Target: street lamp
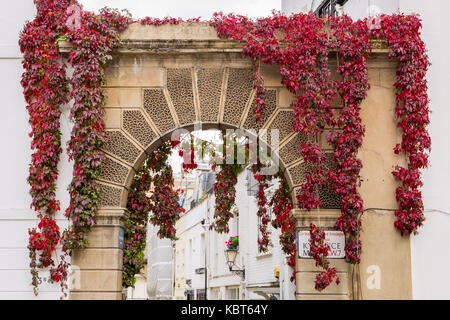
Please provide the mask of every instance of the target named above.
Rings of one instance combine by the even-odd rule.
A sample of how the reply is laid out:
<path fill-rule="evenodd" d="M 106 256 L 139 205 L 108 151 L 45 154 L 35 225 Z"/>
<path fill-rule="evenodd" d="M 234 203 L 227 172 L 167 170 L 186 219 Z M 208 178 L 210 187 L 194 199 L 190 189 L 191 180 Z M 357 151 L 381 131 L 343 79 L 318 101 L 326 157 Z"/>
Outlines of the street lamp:
<path fill-rule="evenodd" d="M 227 248 L 225 251 L 226 260 L 230 271 L 234 273 L 241 274 L 242 278 L 245 278 L 245 270 L 244 268 L 240 269 L 233 269 L 233 266 L 235 266 L 235 262 L 238 252 L 238 250 L 233 248 Z"/>
<path fill-rule="evenodd" d="M 203 229 L 204 227 L 205 233 L 205 242 L 204 240 L 205 248 L 205 252 L 204 269 L 205 277 L 204 282 L 205 280 L 204 289 L 204 299 L 207 300 L 207 259 L 207 240 L 206 235 L 208 228 L 209 227 L 205 224 L 205 220 L 204 218 L 201 222 Z"/>

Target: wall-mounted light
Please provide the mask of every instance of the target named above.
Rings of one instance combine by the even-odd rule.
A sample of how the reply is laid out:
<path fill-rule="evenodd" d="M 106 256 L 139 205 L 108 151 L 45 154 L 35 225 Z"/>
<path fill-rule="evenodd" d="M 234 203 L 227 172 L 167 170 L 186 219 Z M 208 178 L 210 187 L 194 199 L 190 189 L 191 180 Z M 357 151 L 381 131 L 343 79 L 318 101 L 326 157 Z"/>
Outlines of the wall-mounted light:
<path fill-rule="evenodd" d="M 245 270 L 244 268 L 240 269 L 233 269 L 233 266 L 235 266 L 235 262 L 238 252 L 238 250 L 237 249 L 227 248 L 225 251 L 226 260 L 230 271 L 234 273 L 241 274 L 242 278 L 245 278 Z"/>

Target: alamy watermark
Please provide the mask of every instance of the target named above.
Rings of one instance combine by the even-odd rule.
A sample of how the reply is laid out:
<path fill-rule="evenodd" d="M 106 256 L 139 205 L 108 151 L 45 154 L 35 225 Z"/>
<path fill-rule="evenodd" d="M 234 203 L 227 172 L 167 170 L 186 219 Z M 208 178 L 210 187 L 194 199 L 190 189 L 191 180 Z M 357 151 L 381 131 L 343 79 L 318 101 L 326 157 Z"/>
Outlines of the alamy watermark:
<path fill-rule="evenodd" d="M 76 31 L 80 29 L 81 27 L 81 15 L 82 11 L 81 7 L 77 4 L 71 4 L 66 10 L 66 14 L 68 15 L 66 23 L 66 27 L 70 30 L 72 31 Z"/>
<path fill-rule="evenodd" d="M 367 14 L 368 20 L 367 18 L 367 23 L 369 30 L 374 30 L 381 29 L 381 8 L 375 5 L 370 5 L 367 10 Z"/>

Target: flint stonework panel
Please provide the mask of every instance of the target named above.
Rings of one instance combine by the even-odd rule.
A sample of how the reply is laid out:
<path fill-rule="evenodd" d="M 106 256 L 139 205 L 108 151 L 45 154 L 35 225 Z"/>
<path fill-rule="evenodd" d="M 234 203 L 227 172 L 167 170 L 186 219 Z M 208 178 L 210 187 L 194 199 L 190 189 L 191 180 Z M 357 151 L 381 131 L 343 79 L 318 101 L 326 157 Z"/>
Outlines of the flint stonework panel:
<path fill-rule="evenodd" d="M 310 172 L 312 169 L 312 165 L 308 163 L 304 162 L 302 162 L 290 168 L 287 171 L 290 177 L 293 184 L 293 186 L 298 186 L 306 182 L 306 173 Z"/>
<path fill-rule="evenodd" d="M 223 122 L 237 126 L 240 124 L 241 117 L 250 98 L 252 91 L 253 84 L 252 83 L 252 69 L 233 68 L 228 69 L 228 76 L 226 96 L 225 101 L 223 115 Z"/>
<path fill-rule="evenodd" d="M 198 70 L 197 75 L 197 82 L 201 115 L 201 120 L 207 122 L 217 122 L 218 120 L 222 91 L 222 85 L 224 69 L 214 68 L 203 68 Z"/>
<path fill-rule="evenodd" d="M 301 143 L 304 143 L 314 141 L 314 136 L 306 136 L 298 132 L 297 134 L 281 147 L 279 153 L 281 158 L 286 165 L 286 166 L 298 160 L 298 159 L 302 159 L 301 148 Z"/>
<path fill-rule="evenodd" d="M 157 137 L 157 135 L 152 129 L 150 125 L 145 118 L 142 113 L 138 110 L 123 110 L 123 129 L 128 133 L 142 145 L 145 148 L 149 146 Z"/>
<path fill-rule="evenodd" d="M 176 124 L 170 111 L 169 106 L 165 97 L 162 89 L 143 89 L 144 103 L 144 109 L 153 122 L 157 127 L 161 135 L 167 132 L 176 128 Z"/>
<path fill-rule="evenodd" d="M 265 124 L 269 118 L 275 110 L 277 106 L 277 91 L 272 89 L 267 89 L 266 92 L 265 101 L 266 103 L 261 120 L 262 121 L 256 122 L 254 110 L 256 105 L 256 97 L 254 98 L 243 126 L 246 129 L 252 129 L 259 133 L 259 131 Z"/>
<path fill-rule="evenodd" d="M 186 68 L 184 69 L 167 69 L 167 88 L 179 121 L 181 126 L 188 124 L 194 123 L 196 119 L 195 112 L 193 89 L 193 82 L 191 69 Z"/>
<path fill-rule="evenodd" d="M 119 187 L 105 184 L 98 182 L 97 183 L 97 187 L 100 193 L 100 207 L 120 207 L 123 205 L 125 194 L 125 190 L 123 187 Z"/>
<path fill-rule="evenodd" d="M 268 142 L 270 145 L 270 140 L 271 134 L 270 130 L 275 129 L 279 130 L 278 131 L 279 139 L 280 143 L 291 134 L 295 131 L 292 130 L 293 118 L 293 114 L 292 110 L 279 110 L 268 128 Z"/>
<path fill-rule="evenodd" d="M 101 169 L 99 178 L 103 180 L 109 181 L 116 184 L 125 185 L 126 181 L 130 168 L 127 167 L 107 156 L 101 165 Z"/>
<path fill-rule="evenodd" d="M 121 131 L 116 130 L 114 131 L 106 131 L 106 137 L 107 141 L 104 146 L 104 150 L 133 166 L 138 159 L 142 151 L 137 148 Z"/>

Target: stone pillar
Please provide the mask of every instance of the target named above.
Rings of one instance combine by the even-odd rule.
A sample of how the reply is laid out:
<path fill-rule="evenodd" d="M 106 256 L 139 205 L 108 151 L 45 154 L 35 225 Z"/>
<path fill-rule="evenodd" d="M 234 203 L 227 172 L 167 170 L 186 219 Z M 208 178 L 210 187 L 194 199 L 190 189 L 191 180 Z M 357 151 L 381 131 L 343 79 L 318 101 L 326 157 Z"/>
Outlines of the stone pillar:
<path fill-rule="evenodd" d="M 395 155 L 393 149 L 396 144 L 401 142 L 401 131 L 397 126 L 397 122 L 394 115 L 395 107 L 395 95 L 396 63 L 380 53 L 376 55 L 369 63 L 369 76 L 371 87 L 365 100 L 362 105 L 361 117 L 366 127 L 366 131 L 361 150 L 359 156 L 363 163 L 361 174 L 362 183 L 359 191 L 364 201 L 365 211 L 362 218 L 363 230 L 361 235 L 362 251 L 360 270 L 361 274 L 361 299 L 412 299 L 410 240 L 409 236 L 402 237 L 400 233 L 393 225 L 396 219 L 394 211 L 398 206 L 395 196 L 395 191 L 399 184 L 393 177 L 392 172 L 396 165 L 405 165 L 405 157 L 401 155 Z"/>
<path fill-rule="evenodd" d="M 394 154 L 393 147 L 401 141 L 401 132 L 397 127 L 394 113 L 395 105 L 395 88 L 394 88 L 396 64 L 388 58 L 385 50 L 378 50 L 369 60 L 369 80 L 371 87 L 361 107 L 361 117 L 366 129 L 362 147 L 359 152 L 359 157 L 362 161 L 363 167 L 360 173 L 362 183 L 359 191 L 363 199 L 365 211 L 362 217 L 362 228 L 361 237 L 362 245 L 361 264 L 354 268 L 343 260 L 331 259 L 332 265 L 336 267 L 341 280 L 340 286 L 334 284 L 320 293 L 314 290 L 315 274 L 321 269 L 315 268 L 313 259 L 297 259 L 297 299 L 408 299 L 412 298 L 410 242 L 409 237 L 402 237 L 393 224 L 395 220 L 394 210 L 398 207 L 395 197 L 395 190 L 398 185 L 391 173 L 397 164 L 404 164 L 405 160 L 403 156 Z M 293 214 L 296 219 L 298 228 L 308 228 L 310 221 L 322 227 L 332 227 L 340 214 L 339 210 L 322 210 L 307 212 L 300 210 L 294 210 Z"/>
<path fill-rule="evenodd" d="M 352 286 L 351 275 L 352 267 L 342 259 L 330 259 L 332 266 L 336 267 L 337 273 L 341 282 L 338 286 L 334 283 L 324 290 L 320 292 L 315 290 L 314 281 L 317 273 L 324 270 L 315 266 L 314 259 L 299 259 L 297 249 L 296 278 L 296 296 L 297 300 L 326 299 L 340 300 L 352 298 Z M 322 228 L 332 228 L 340 214 L 340 210 L 328 210 L 322 209 L 318 211 L 314 211 L 308 212 L 304 210 L 294 209 L 292 214 L 296 220 L 296 227 L 302 229 L 309 229 L 310 222 Z"/>
<path fill-rule="evenodd" d="M 157 234 L 158 228 L 149 223 L 148 226 L 148 243 L 147 241 L 148 248 L 146 249 L 148 254 L 147 285 L 147 292 L 149 299 L 156 300 L 171 300 L 173 295 L 172 288 L 173 290 L 173 252 L 172 241 L 169 239 L 160 239 Z"/>
<path fill-rule="evenodd" d="M 74 250 L 71 258 L 73 271 L 71 276 L 70 291 L 70 299 L 75 300 L 93 300 L 97 299 L 106 300 L 122 300 L 122 250 L 119 246 L 119 236 L 121 225 L 120 218 L 123 214 L 124 209 L 110 210 L 99 210 L 97 218 L 97 223 L 92 229 L 87 238 L 90 244 L 86 249 L 80 250 Z"/>

